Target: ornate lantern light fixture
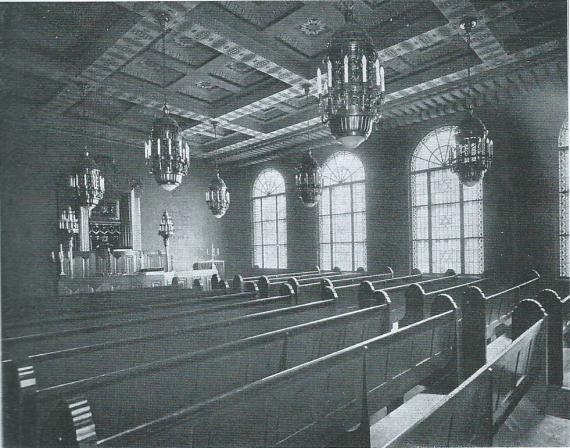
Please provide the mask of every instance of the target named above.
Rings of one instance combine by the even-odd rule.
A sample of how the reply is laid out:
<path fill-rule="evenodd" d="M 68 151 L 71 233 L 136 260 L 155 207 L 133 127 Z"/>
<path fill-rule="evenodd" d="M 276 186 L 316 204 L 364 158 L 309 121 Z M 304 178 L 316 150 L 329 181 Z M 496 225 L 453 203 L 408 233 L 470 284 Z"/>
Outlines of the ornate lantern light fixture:
<path fill-rule="evenodd" d="M 311 150 L 309 149 L 298 166 L 295 178 L 297 196 L 306 207 L 314 207 L 318 202 L 321 196 L 322 190 L 322 179 L 318 163 L 315 160 L 312 156 Z"/>
<path fill-rule="evenodd" d="M 384 70 L 380 63 L 377 52 L 369 35 L 354 20 L 353 9 L 354 3 L 346 4 L 345 15 L 346 25 L 334 33 L 328 47 L 327 55 L 323 62 L 326 67 L 326 81 L 319 67 L 317 71 L 317 91 L 320 99 L 321 121 L 329 125 L 332 135 L 349 149 L 354 149 L 369 137 L 375 124 L 380 120 L 385 94 Z"/>
<path fill-rule="evenodd" d="M 180 133 L 180 128 L 175 119 L 170 116 L 164 87 L 165 83 L 165 65 L 166 49 L 165 45 L 166 23 L 169 19 L 168 15 L 160 14 L 158 18 L 163 29 L 162 38 L 162 71 L 164 99 L 163 115 L 153 123 L 149 140 L 145 142 L 145 156 L 146 162 L 159 185 L 167 191 L 172 191 L 180 185 L 183 177 L 188 172 L 190 155 L 188 144 L 183 139 Z"/>
<path fill-rule="evenodd" d="M 105 180 L 101 173 L 99 168 L 87 151 L 82 155 L 78 168 L 74 174 L 69 177 L 69 185 L 73 190 L 79 206 L 84 206 L 91 210 L 97 205 L 104 196 L 105 188 Z"/>
<path fill-rule="evenodd" d="M 216 168 L 216 177 L 212 180 L 206 193 L 206 203 L 212 213 L 216 218 L 220 218 L 224 216 L 230 205 L 230 194 L 224 181 L 220 176 L 219 170 Z"/>
<path fill-rule="evenodd" d="M 474 106 L 471 100 L 472 92 L 470 74 L 470 68 L 468 65 L 467 72 L 468 89 L 467 102 L 467 107 L 468 111 L 467 115 L 461 122 L 457 128 L 455 135 L 455 144 L 451 149 L 449 156 L 448 163 L 452 172 L 456 174 L 463 185 L 467 187 L 471 187 L 475 185 L 483 178 L 485 173 L 490 166 L 493 158 L 493 141 L 489 138 L 488 131 L 483 122 L 474 114 Z M 466 32 L 467 38 L 467 43 L 470 48 L 471 40 L 471 32 L 477 23 L 475 19 L 467 17 L 461 22 L 460 27 Z"/>
<path fill-rule="evenodd" d="M 216 166 L 216 177 L 212 180 L 206 193 L 206 203 L 212 213 L 216 218 L 220 218 L 224 216 L 230 205 L 230 193 L 226 185 L 225 181 L 221 179 L 218 167 Z M 214 120 L 213 124 L 215 138 L 217 138 L 216 128 L 217 124 Z"/>

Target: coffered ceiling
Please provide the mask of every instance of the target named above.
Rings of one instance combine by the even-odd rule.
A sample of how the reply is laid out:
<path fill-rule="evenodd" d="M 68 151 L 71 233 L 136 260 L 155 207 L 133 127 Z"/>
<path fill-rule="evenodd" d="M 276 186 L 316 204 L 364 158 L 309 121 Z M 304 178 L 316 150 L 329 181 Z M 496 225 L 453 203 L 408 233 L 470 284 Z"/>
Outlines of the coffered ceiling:
<path fill-rule="evenodd" d="M 326 127 L 320 123 L 314 77 L 331 35 L 344 21 L 339 2 L 245 2 L 220 2 L 14 3 L 0 5 L 0 96 L 3 105 L 0 116 L 7 123 L 22 123 L 36 128 L 124 143 L 142 157 L 143 142 L 153 120 L 160 115 L 165 93 L 171 111 L 183 129 L 194 156 L 234 164 L 253 164 L 307 147 L 308 139 L 314 147 L 335 143 Z M 566 1 L 414 0 L 355 0 L 355 18 L 371 35 L 386 69 L 387 99 L 382 127 L 398 126 L 461 110 L 468 64 L 482 101 L 521 94 L 545 82 L 567 83 L 567 47 Z M 465 15 L 477 16 L 478 26 L 473 34 L 472 48 L 468 48 L 458 24 Z M 166 11 L 170 17 L 166 33 L 166 71 L 162 74 L 162 31 L 155 16 Z M 312 87 L 308 98 L 304 92 L 308 83 Z M 212 120 L 219 124 L 214 135 Z"/>

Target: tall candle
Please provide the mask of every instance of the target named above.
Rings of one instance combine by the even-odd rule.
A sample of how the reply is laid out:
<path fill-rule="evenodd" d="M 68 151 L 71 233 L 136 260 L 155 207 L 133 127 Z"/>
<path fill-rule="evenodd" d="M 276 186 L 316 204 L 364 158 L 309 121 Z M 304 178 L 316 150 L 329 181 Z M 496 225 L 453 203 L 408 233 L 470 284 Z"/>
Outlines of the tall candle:
<path fill-rule="evenodd" d="M 319 67 L 317 70 L 317 92 L 320 96 L 321 94 L 321 71 Z"/>
<path fill-rule="evenodd" d="M 364 54 L 362 57 L 362 82 L 365 83 L 367 82 L 367 62 L 366 57 Z"/>
<path fill-rule="evenodd" d="M 379 59 L 376 59 L 374 65 L 375 67 L 376 83 L 377 86 L 380 86 L 381 82 L 380 81 L 380 64 Z"/>
<path fill-rule="evenodd" d="M 380 68 L 380 89 L 383 94 L 385 91 L 384 71 L 384 67 L 382 65 Z"/>
<path fill-rule="evenodd" d="M 348 55 L 345 55 L 344 62 L 344 82 L 347 83 L 348 83 Z"/>
<path fill-rule="evenodd" d="M 328 60 L 327 63 L 327 75 L 328 87 L 332 87 L 332 64 L 330 60 Z"/>

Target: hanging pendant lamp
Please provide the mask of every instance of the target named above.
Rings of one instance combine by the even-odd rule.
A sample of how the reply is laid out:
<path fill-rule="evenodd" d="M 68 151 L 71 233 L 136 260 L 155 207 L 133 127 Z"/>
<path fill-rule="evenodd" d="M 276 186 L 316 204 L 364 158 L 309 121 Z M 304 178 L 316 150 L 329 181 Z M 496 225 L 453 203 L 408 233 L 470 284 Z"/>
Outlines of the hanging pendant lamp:
<path fill-rule="evenodd" d="M 169 113 L 165 89 L 165 68 L 166 47 L 165 43 L 166 27 L 169 17 L 165 14 L 160 14 L 158 18 L 163 29 L 162 38 L 162 73 L 164 100 L 163 115 L 153 123 L 149 139 L 145 143 L 145 160 L 157 183 L 165 190 L 172 191 L 180 185 L 184 176 L 188 173 L 190 154 L 188 145 L 181 136 L 180 128 L 176 120 Z"/>
<path fill-rule="evenodd" d="M 223 217 L 227 211 L 230 205 L 230 193 L 224 181 L 220 176 L 219 170 L 216 165 L 216 177 L 212 180 L 206 193 L 206 203 L 213 215 L 217 218 Z M 217 123 L 213 121 L 213 125 L 215 138 L 217 138 L 216 127 Z"/>
<path fill-rule="evenodd" d="M 313 207 L 319 202 L 322 191 L 322 178 L 318 164 L 312 155 L 310 147 L 308 151 L 304 156 L 302 160 L 298 165 L 296 169 L 295 181 L 297 196 L 305 207 Z M 308 98 L 309 88 L 305 87 L 305 93 L 308 105 Z M 307 144 L 309 147 L 309 135 L 307 131 Z"/>
<path fill-rule="evenodd" d="M 467 107 L 468 111 L 465 118 L 461 121 L 455 132 L 455 144 L 451 149 L 448 161 L 451 171 L 455 173 L 462 184 L 467 187 L 471 187 L 475 185 L 483 179 L 485 173 L 490 166 L 493 158 L 493 142 L 489 137 L 489 133 L 483 122 L 474 114 L 474 105 L 471 98 L 472 92 L 470 73 L 470 65 L 467 74 L 468 84 Z M 475 27 L 477 23 L 475 19 L 467 17 L 461 22 L 460 27 L 465 31 L 467 38 L 467 42 L 469 49 L 471 44 L 471 32 Z"/>
<path fill-rule="evenodd" d="M 317 90 L 320 101 L 321 119 L 323 123 L 328 123 L 332 135 L 347 148 L 354 149 L 367 139 L 372 132 L 374 124 L 380 120 L 385 96 L 384 70 L 380 63 L 377 52 L 369 35 L 363 30 L 361 25 L 355 24 L 353 11 L 354 3 L 345 4 L 345 26 L 334 33 L 328 47 L 327 54 L 323 60 L 326 80 L 319 67 L 317 71 Z"/>

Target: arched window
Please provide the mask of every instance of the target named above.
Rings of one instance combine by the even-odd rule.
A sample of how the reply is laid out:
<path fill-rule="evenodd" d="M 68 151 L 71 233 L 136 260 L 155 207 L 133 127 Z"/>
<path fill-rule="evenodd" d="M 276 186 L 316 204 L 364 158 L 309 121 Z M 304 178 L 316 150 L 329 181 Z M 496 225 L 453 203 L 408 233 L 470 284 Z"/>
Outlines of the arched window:
<path fill-rule="evenodd" d="M 566 119 L 563 124 L 559 134 L 558 146 L 559 148 L 559 179 L 560 227 L 560 275 L 563 277 L 570 277 L 569 234 L 570 236 L 570 220 L 568 214 L 570 213 L 569 194 L 569 186 L 568 177 L 570 173 L 570 158 L 568 155 L 568 120 Z"/>
<path fill-rule="evenodd" d="M 331 269 L 337 266 L 343 270 L 354 271 L 359 267 L 366 269 L 367 262 L 366 241 L 366 230 L 365 179 L 364 167 L 361 162 L 356 156 L 349 152 L 342 151 L 334 154 L 327 160 L 321 169 L 324 186 L 319 208 L 320 250 L 320 266 L 324 269 Z"/>
<path fill-rule="evenodd" d="M 416 147 L 411 160 L 412 247 L 413 266 L 424 272 L 441 273 L 450 268 L 459 273 L 472 274 L 481 274 L 484 269 L 482 190 L 482 181 L 472 187 L 464 187 L 445 164 L 454 134 L 454 127 L 446 126 L 432 131 L 425 136 Z"/>
<path fill-rule="evenodd" d="M 254 253 L 253 264 L 263 268 L 277 268 L 282 269 L 287 268 L 287 235 L 286 212 L 285 182 L 283 176 L 277 171 L 273 169 L 266 169 L 259 174 L 254 184 L 252 194 L 253 234 Z"/>

